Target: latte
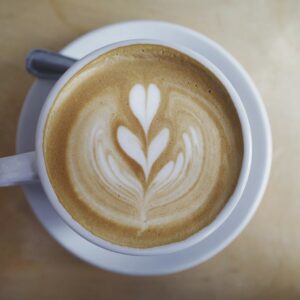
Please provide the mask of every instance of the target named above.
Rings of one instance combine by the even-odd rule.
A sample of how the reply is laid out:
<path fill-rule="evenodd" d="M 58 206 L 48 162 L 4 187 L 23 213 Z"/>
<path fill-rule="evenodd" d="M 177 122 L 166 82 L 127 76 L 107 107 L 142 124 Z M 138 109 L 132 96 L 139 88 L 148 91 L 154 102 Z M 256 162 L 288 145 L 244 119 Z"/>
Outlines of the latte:
<path fill-rule="evenodd" d="M 213 74 L 197 61 L 173 49 L 156 45 L 134 45 L 115 49 L 99 57 L 86 65 L 67 82 L 58 95 L 50 111 L 45 128 L 43 146 L 47 171 L 52 185 L 59 200 L 74 219 L 93 234 L 115 244 L 131 247 L 144 248 L 162 245 L 182 240 L 197 232 L 214 220 L 234 191 L 240 174 L 243 155 L 243 138 L 240 122 L 235 108 L 228 93 L 222 84 Z"/>

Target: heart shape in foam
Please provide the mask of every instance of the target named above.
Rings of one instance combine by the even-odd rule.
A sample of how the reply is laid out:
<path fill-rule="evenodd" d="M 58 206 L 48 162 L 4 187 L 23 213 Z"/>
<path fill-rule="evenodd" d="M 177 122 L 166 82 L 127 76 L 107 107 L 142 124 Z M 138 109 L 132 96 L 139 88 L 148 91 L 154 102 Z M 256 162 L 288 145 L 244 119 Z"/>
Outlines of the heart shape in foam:
<path fill-rule="evenodd" d="M 136 84 L 130 91 L 129 100 L 130 107 L 133 113 L 140 123 L 143 128 L 146 138 L 147 138 L 149 128 L 157 111 L 159 107 L 160 101 L 160 92 L 158 88 L 155 84 L 150 84 L 147 89 L 147 95 L 144 87 L 140 84 Z"/>

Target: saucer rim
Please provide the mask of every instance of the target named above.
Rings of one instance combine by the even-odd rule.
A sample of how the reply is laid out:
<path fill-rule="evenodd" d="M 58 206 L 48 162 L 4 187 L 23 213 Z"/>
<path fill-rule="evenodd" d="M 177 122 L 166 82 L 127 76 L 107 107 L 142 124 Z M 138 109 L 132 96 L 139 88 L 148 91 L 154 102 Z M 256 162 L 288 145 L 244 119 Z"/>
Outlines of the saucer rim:
<path fill-rule="evenodd" d="M 165 26 L 170 26 L 174 29 L 184 31 L 194 36 L 197 40 L 202 39 L 202 43 L 206 44 L 207 43 L 216 48 L 223 54 L 225 58 L 235 66 L 236 72 L 240 72 L 247 82 L 249 88 L 252 92 L 260 111 L 262 120 L 265 126 L 266 141 L 266 152 L 265 167 L 263 171 L 262 171 L 265 175 L 257 192 L 256 197 L 253 201 L 251 208 L 235 230 L 232 230 L 230 234 L 216 248 L 205 255 L 202 254 L 201 259 L 196 258 L 189 263 L 183 263 L 181 267 L 167 270 L 158 273 L 152 272 L 145 272 L 137 270 L 131 273 L 115 268 L 106 267 L 102 264 L 89 260 L 76 252 L 76 250 L 71 249 L 61 242 L 57 237 L 52 235 L 47 226 L 43 224 L 47 230 L 61 245 L 76 256 L 87 262 L 103 269 L 118 273 L 129 275 L 163 275 L 178 272 L 192 267 L 200 263 L 205 261 L 218 253 L 237 237 L 237 236 L 246 226 L 254 214 L 261 200 L 267 184 L 271 168 L 272 146 L 270 127 L 265 109 L 260 96 L 252 80 L 246 72 L 236 60 L 219 45 L 205 36 L 188 28 L 182 27 L 184 26 L 165 22 L 144 20 L 146 21 L 133 21 L 116 23 L 99 28 L 88 33 L 76 39 L 62 49 L 62 53 L 67 54 L 74 45 L 81 42 L 87 37 L 95 34 L 97 35 L 101 34 L 105 30 L 115 30 L 119 27 L 130 26 L 142 26 L 146 25 Z M 18 126 L 17 141 L 17 152 L 21 152 L 20 140 L 22 137 L 20 133 L 22 125 L 25 117 L 24 108 L 30 100 L 30 95 L 32 90 L 37 87 L 38 83 L 37 80 L 32 86 L 26 97 L 22 110 Z M 27 200 L 31 207 L 30 197 L 28 190 L 29 187 L 25 187 L 25 192 Z M 199 246 L 205 239 L 192 247 Z"/>

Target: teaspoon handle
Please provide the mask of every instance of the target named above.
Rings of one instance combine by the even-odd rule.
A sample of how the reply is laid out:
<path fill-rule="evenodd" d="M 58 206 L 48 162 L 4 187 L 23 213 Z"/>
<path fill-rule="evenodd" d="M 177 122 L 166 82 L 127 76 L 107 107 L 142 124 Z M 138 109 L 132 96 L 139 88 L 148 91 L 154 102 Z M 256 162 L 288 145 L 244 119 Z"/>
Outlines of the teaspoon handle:
<path fill-rule="evenodd" d="M 36 77 L 43 79 L 58 79 L 70 66 L 76 62 L 76 59 L 71 58 L 58 53 L 43 49 L 34 49 L 27 55 L 26 60 L 26 70 L 31 74 Z"/>

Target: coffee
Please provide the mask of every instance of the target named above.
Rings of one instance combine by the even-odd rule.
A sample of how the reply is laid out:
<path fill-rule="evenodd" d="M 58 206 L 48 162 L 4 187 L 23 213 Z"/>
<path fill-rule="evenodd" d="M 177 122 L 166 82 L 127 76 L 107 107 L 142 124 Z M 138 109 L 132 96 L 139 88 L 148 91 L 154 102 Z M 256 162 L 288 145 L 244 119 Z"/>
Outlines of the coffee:
<path fill-rule="evenodd" d="M 43 146 L 47 170 L 51 183 L 60 202 L 75 220 L 92 233 L 115 244 L 131 247 L 144 248 L 162 245 L 182 240 L 197 232 L 213 221 L 229 199 L 236 186 L 241 168 L 243 153 L 243 138 L 240 122 L 235 108 L 230 96 L 223 85 L 211 72 L 198 62 L 182 53 L 167 47 L 147 44 L 121 47 L 104 54 L 86 65 L 69 80 L 59 93 L 50 111 L 45 128 Z"/>

